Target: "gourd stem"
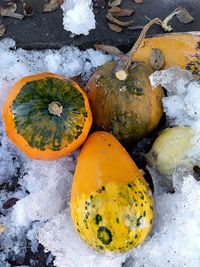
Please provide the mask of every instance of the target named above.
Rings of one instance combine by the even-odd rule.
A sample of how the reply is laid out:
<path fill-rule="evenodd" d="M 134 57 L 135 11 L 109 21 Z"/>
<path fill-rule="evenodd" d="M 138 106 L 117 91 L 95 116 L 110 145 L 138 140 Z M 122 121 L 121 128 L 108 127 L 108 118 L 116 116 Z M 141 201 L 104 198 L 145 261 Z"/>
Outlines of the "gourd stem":
<path fill-rule="evenodd" d="M 151 26 L 155 24 L 162 25 L 162 21 L 158 18 L 154 18 L 154 19 L 149 21 L 144 27 L 137 40 L 134 44 L 130 51 L 129 51 L 127 55 L 128 55 L 128 57 L 125 63 L 125 70 L 129 70 L 128 69 L 130 66 L 132 62 L 133 58 L 133 57 L 135 53 L 139 47 L 142 41 L 145 37 L 147 32 Z"/>
<path fill-rule="evenodd" d="M 51 102 L 48 106 L 48 109 L 51 115 L 52 114 L 60 117 L 63 110 L 63 106 L 58 102 L 56 101 Z"/>
<path fill-rule="evenodd" d="M 147 32 L 151 26 L 155 24 L 160 25 L 163 29 L 164 31 L 169 32 L 172 30 L 172 27 L 169 25 L 168 24 L 172 19 L 174 15 L 178 13 L 179 11 L 176 9 L 175 11 L 171 13 L 162 21 L 161 19 L 157 18 L 155 18 L 151 20 L 144 26 L 142 31 L 139 36 L 137 40 L 134 44 L 130 51 L 127 54 L 125 60 L 121 65 L 120 69 L 118 68 L 119 66 L 116 68 L 117 70 L 115 73 L 116 78 L 119 80 L 124 81 L 127 79 L 128 75 L 128 70 L 133 60 L 134 55 L 141 44 L 146 35 Z"/>

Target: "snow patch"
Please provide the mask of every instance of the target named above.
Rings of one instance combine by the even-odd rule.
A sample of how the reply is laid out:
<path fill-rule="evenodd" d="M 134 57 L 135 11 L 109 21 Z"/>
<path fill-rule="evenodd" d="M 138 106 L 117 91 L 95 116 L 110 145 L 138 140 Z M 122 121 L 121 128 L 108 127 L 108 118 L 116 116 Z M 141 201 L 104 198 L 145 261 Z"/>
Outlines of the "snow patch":
<path fill-rule="evenodd" d="M 88 35 L 90 30 L 95 28 L 95 19 L 94 14 L 92 8 L 92 1 L 90 0 L 66 0 L 61 7 L 63 11 L 63 25 L 65 30 L 69 31 L 74 34 L 79 35 L 81 34 Z"/>

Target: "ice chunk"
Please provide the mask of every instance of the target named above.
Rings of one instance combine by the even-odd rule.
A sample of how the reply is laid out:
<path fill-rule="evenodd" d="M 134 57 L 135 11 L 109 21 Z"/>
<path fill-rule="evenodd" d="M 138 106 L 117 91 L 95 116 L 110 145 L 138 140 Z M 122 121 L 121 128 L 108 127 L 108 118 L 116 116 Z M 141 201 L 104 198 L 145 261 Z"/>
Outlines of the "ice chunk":
<path fill-rule="evenodd" d="M 154 72 L 150 77 L 150 81 L 152 86 L 155 87 L 159 85 L 159 84 L 163 86 L 168 92 L 169 96 L 172 92 L 172 94 L 176 94 L 178 90 L 179 92 L 179 93 L 183 91 L 185 86 L 191 81 L 193 80 L 193 78 L 191 72 L 182 69 L 178 67 L 173 67 L 171 68 L 166 70 L 158 71 Z"/>
<path fill-rule="evenodd" d="M 160 84 L 167 90 L 167 97 L 164 97 L 163 100 L 164 111 L 165 111 L 169 121 L 171 122 L 171 125 L 187 125 L 192 127 L 196 129 L 200 129 L 200 102 L 197 100 L 200 99 L 200 82 L 194 79 L 194 78 L 190 72 L 186 70 L 183 70 L 177 67 L 174 67 L 167 70 L 159 71 L 153 73 L 150 77 L 151 82 L 153 86 Z"/>
<path fill-rule="evenodd" d="M 184 107 L 184 105 L 181 97 L 177 95 L 172 95 L 174 96 L 168 97 L 163 98 L 163 100 L 164 110 L 168 117 L 170 117 L 171 120 L 175 120 L 177 117 L 180 118 L 184 119 L 185 114 L 186 115 L 184 111 L 183 113 Z"/>
<path fill-rule="evenodd" d="M 61 7 L 63 11 L 63 23 L 64 29 L 73 33 L 77 35 L 84 34 L 84 35 L 88 35 L 91 29 L 95 29 L 95 19 L 94 14 L 92 10 L 92 1 L 90 0 L 66 0 Z"/>
<path fill-rule="evenodd" d="M 188 115 L 192 118 L 200 120 L 200 101 L 198 101 L 200 98 L 200 82 L 195 81 L 190 83 L 189 83 L 186 94 L 184 98 L 185 106 L 185 110 Z"/>

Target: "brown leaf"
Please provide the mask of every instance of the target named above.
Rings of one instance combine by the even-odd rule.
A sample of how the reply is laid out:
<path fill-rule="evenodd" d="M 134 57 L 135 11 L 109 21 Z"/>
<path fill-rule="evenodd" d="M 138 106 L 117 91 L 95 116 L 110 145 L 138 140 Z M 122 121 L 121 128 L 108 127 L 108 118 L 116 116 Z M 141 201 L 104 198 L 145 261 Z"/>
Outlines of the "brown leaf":
<path fill-rule="evenodd" d="M 33 14 L 33 10 L 32 6 L 26 3 L 23 3 L 23 12 L 25 16 L 32 16 Z"/>
<path fill-rule="evenodd" d="M 128 27 L 128 29 L 133 30 L 141 30 L 145 27 L 144 26 L 136 25 L 137 26 L 132 26 Z"/>
<path fill-rule="evenodd" d="M 109 8 L 109 12 L 112 13 L 120 12 L 121 10 L 121 8 L 117 6 L 111 6 L 113 7 Z"/>
<path fill-rule="evenodd" d="M 111 9 L 109 10 L 113 15 L 119 17 L 130 16 L 136 11 L 132 9 L 124 8 L 125 9 L 117 8 L 119 9 L 115 11 L 111 11 Z"/>
<path fill-rule="evenodd" d="M 142 4 L 144 1 L 145 0 L 134 0 L 135 3 Z"/>
<path fill-rule="evenodd" d="M 127 22 L 121 21 L 117 19 L 113 16 L 112 15 L 109 11 L 108 14 L 107 13 L 106 17 L 110 22 L 119 26 L 126 27 L 133 25 L 135 22 L 134 20 L 126 21 Z"/>
<path fill-rule="evenodd" d="M 119 32 L 118 33 L 122 31 L 124 29 L 122 27 L 112 23 L 108 23 L 108 27 L 111 28 L 109 29 L 115 32 Z"/>
<path fill-rule="evenodd" d="M 50 12 L 54 11 L 59 8 L 62 3 L 63 5 L 64 0 L 48 0 L 43 6 L 43 12 Z"/>
<path fill-rule="evenodd" d="M 2 23 L 0 26 L 0 37 L 2 37 L 5 33 L 6 32 L 6 28 Z"/>
<path fill-rule="evenodd" d="M 193 165 L 194 177 L 197 181 L 200 181 L 200 167 L 198 165 L 195 165 L 194 167 Z"/>
<path fill-rule="evenodd" d="M 15 11 L 16 11 L 17 7 L 16 3 L 12 2 L 10 2 L 5 5 L 6 6 L 1 6 L 0 9 L 0 16 L 10 17 Z"/>
<path fill-rule="evenodd" d="M 163 52 L 160 49 L 156 48 L 152 48 L 151 51 L 149 62 L 151 66 L 154 70 L 159 70 L 163 67 L 165 60 Z"/>
<path fill-rule="evenodd" d="M 24 15 L 19 13 L 14 13 L 9 16 L 9 17 L 22 20 L 24 17 Z"/>
<path fill-rule="evenodd" d="M 194 17 L 184 8 L 182 7 L 178 7 L 177 9 L 178 13 L 176 15 L 177 18 L 181 23 L 186 24 L 191 22 L 194 21 Z"/>
<path fill-rule="evenodd" d="M 116 47 L 108 45 L 101 44 L 97 44 L 93 46 L 98 50 L 100 50 L 109 54 L 118 56 L 122 56 L 125 54 Z"/>
<path fill-rule="evenodd" d="M 12 198 L 8 199 L 5 203 L 4 201 L 3 208 L 4 209 L 9 209 L 13 207 L 19 199 L 15 198 Z"/>
<path fill-rule="evenodd" d="M 121 4 L 122 0 L 110 0 L 108 3 L 109 8 L 110 7 L 115 6 L 119 6 Z"/>

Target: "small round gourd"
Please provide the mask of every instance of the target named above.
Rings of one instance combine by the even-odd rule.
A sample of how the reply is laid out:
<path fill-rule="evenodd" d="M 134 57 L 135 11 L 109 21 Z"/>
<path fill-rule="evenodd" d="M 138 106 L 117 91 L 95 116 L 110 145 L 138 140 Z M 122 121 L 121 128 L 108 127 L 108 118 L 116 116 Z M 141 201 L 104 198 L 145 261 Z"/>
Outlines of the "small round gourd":
<path fill-rule="evenodd" d="M 158 124 L 163 113 L 162 101 L 163 91 L 161 87 L 152 88 L 149 78 L 153 71 L 149 65 L 145 63 L 136 61 L 134 59 L 135 54 L 139 47 L 149 28 L 154 24 L 162 24 L 162 22 L 159 18 L 155 18 L 145 25 L 139 37 L 129 52 L 121 58 L 115 61 L 111 61 L 98 68 L 86 85 L 86 89 L 90 102 L 94 120 L 94 127 L 98 130 L 104 130 L 110 132 L 120 141 L 124 143 L 129 143 L 133 141 L 137 141 L 148 135 Z"/>
<path fill-rule="evenodd" d="M 149 166 L 154 167 L 158 170 L 160 174 L 165 176 L 172 181 L 172 175 L 176 168 L 181 166 L 191 169 L 195 163 L 194 159 L 189 156 L 189 152 L 192 147 L 192 141 L 195 135 L 195 131 L 191 127 L 183 126 L 179 126 L 171 128 L 167 128 L 161 132 L 154 142 L 150 151 L 147 153 L 146 158 Z"/>
<path fill-rule="evenodd" d="M 16 146 L 20 149 L 28 156 L 35 159 L 50 160 L 59 158 L 68 154 L 79 147 L 85 141 L 91 126 L 92 120 L 92 116 L 87 96 L 84 92 L 73 80 L 65 78 L 59 75 L 51 73 L 41 73 L 32 76 L 24 77 L 15 84 L 11 90 L 3 106 L 3 118 L 7 135 Z"/>
<path fill-rule="evenodd" d="M 86 89 L 88 92 L 88 96 L 90 103 L 94 121 L 94 127 L 98 130 L 105 130 L 112 133 L 118 140 L 124 143 L 129 143 L 133 141 L 137 141 L 148 135 L 158 124 L 163 113 L 162 101 L 163 91 L 161 87 L 152 88 L 150 84 L 149 77 L 153 72 L 150 66 L 145 63 L 140 63 L 135 67 L 128 71 L 128 77 L 123 81 L 119 80 L 113 73 L 117 64 L 115 61 L 110 61 L 97 69 L 86 85 Z"/>
<path fill-rule="evenodd" d="M 77 164 L 73 181 L 70 204 L 71 210 L 71 214 L 74 225 L 83 240 L 90 246 L 96 250 L 102 252 L 106 251 L 121 252 L 125 252 L 142 243 L 150 232 L 153 220 L 153 200 L 151 192 L 148 185 L 145 180 L 142 173 L 137 167 L 126 151 L 112 134 L 101 131 L 90 135 L 84 144 L 80 153 Z"/>

